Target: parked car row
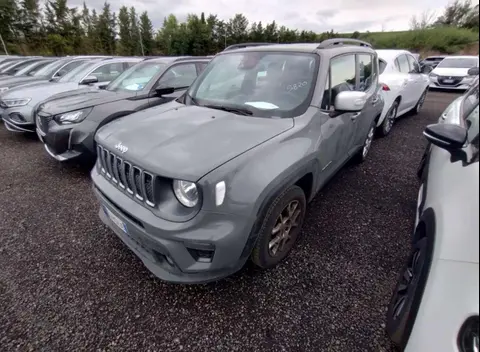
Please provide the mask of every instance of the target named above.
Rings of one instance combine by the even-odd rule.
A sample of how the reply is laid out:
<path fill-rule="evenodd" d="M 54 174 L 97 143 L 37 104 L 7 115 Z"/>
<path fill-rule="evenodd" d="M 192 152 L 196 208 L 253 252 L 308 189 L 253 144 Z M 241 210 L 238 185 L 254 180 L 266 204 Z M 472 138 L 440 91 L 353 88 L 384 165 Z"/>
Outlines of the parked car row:
<path fill-rule="evenodd" d="M 386 137 L 399 115 L 419 113 L 434 78 L 412 53 L 404 50 L 374 50 L 370 44 L 360 40 L 336 38 L 316 44 L 241 44 L 230 46 L 214 57 L 164 57 L 152 58 L 74 57 L 53 60 L 31 76 L 0 78 L 0 113 L 8 131 L 36 133 L 49 155 L 59 161 L 87 158 L 96 161 L 91 173 L 94 191 L 100 203 L 99 217 L 137 255 L 151 272 L 162 280 L 178 283 L 202 283 L 220 279 L 239 271 L 249 259 L 260 268 L 272 268 L 289 254 L 301 232 L 307 205 L 331 178 L 349 161 L 362 162 L 368 157 L 375 133 Z M 477 64 L 465 69 L 472 77 L 466 95 L 456 101 L 437 125 L 428 126 L 424 134 L 430 143 L 419 167 L 422 185 L 420 189 L 412 252 L 393 295 L 388 313 L 387 330 L 395 344 L 410 351 L 429 350 L 442 351 L 456 343 L 463 352 L 478 344 L 478 82 L 472 71 Z M 445 309 L 444 304 L 457 296 L 465 298 L 460 306 Z M 438 321 L 444 321 L 437 334 Z"/>

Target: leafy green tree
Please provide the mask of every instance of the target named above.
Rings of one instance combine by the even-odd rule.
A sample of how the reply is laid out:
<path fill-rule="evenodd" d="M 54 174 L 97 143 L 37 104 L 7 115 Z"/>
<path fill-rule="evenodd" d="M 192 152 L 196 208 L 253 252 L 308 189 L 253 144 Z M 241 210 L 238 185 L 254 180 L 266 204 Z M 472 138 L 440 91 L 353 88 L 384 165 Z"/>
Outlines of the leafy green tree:
<path fill-rule="evenodd" d="M 154 51 L 155 46 L 153 25 L 146 11 L 141 14 L 140 19 L 140 33 L 145 55 L 152 55 Z"/>
<path fill-rule="evenodd" d="M 98 21 L 96 25 L 97 29 L 97 34 L 104 52 L 110 55 L 115 54 L 116 44 L 116 39 L 115 41 L 116 33 L 115 29 L 116 27 L 116 17 L 115 13 L 112 13 L 110 9 L 110 4 L 106 3 L 105 2 L 102 12 L 98 18 Z"/>

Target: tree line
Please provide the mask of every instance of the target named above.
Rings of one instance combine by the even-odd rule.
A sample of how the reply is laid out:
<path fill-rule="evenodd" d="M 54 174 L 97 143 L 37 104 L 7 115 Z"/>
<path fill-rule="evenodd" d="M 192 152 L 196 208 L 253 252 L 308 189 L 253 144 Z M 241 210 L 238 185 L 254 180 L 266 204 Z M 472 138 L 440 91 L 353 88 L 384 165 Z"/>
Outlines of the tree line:
<path fill-rule="evenodd" d="M 316 42 L 340 36 L 332 30 L 322 33 L 287 28 L 276 23 L 249 22 L 243 14 L 237 14 L 227 21 L 219 19 L 215 14 L 190 14 L 184 22 L 179 21 L 176 16 L 170 15 L 164 19 L 162 28 L 155 30 L 147 12 L 137 13 L 134 7 L 121 7 L 117 13 L 113 12 L 109 3 L 105 2 L 101 12 L 88 8 L 85 2 L 82 8 L 69 7 L 67 0 L 47 0 L 42 8 L 38 0 L 0 0 L 0 34 L 9 53 L 28 55 L 36 54 L 47 55 L 103 54 L 112 55 L 209 55 L 214 54 L 231 44 L 242 42 L 274 42 L 283 43 L 306 42 Z M 427 26 L 451 26 L 465 28 L 474 28 L 474 22 L 478 32 L 478 6 L 458 0 L 446 7 L 444 13 Z M 355 32 L 349 35 L 355 38 L 369 38 L 368 33 L 363 34 Z M 419 28 L 422 24 L 420 20 L 415 20 Z M 423 18 L 424 22 L 431 19 Z"/>

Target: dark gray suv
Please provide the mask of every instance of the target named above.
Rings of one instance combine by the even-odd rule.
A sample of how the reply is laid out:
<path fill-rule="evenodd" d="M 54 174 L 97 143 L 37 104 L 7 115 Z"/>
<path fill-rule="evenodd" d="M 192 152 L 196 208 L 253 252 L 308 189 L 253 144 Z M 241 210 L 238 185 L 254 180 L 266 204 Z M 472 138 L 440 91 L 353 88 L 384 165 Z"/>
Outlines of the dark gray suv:
<path fill-rule="evenodd" d="M 160 57 L 147 59 L 133 66 L 124 72 L 103 89 L 86 91 L 82 90 L 71 91 L 54 96 L 41 104 L 38 108 L 36 114 L 36 130 L 49 155 L 59 161 L 64 161 L 80 158 L 84 160 L 96 160 L 96 149 L 94 143 L 94 136 L 98 128 L 120 117 L 174 100 L 184 93 L 189 86 L 208 63 L 211 59 L 198 57 Z"/>
<path fill-rule="evenodd" d="M 228 48 L 216 56 L 182 97 L 169 103 L 121 118 L 99 129 L 96 135 L 99 158 L 91 173 L 95 191 L 101 203 L 100 217 L 142 260 L 155 275 L 164 280 L 181 283 L 198 283 L 220 279 L 239 270 L 249 258 L 261 268 L 273 267 L 286 257 L 300 233 L 306 212 L 306 205 L 336 172 L 351 158 L 361 161 L 366 159 L 373 138 L 376 120 L 380 115 L 384 104 L 379 92 L 377 55 L 368 43 L 349 39 L 335 39 L 316 44 L 259 45 Z"/>

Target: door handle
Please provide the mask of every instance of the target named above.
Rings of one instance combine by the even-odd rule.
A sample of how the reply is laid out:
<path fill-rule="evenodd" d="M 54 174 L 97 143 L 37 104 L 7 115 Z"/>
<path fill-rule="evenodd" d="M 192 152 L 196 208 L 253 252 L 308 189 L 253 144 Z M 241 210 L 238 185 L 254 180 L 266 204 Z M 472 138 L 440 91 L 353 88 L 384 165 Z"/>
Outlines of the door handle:
<path fill-rule="evenodd" d="M 353 113 L 351 116 L 351 120 L 354 121 L 358 118 L 357 117 L 362 113 L 360 112 L 356 112 L 358 113 Z"/>

